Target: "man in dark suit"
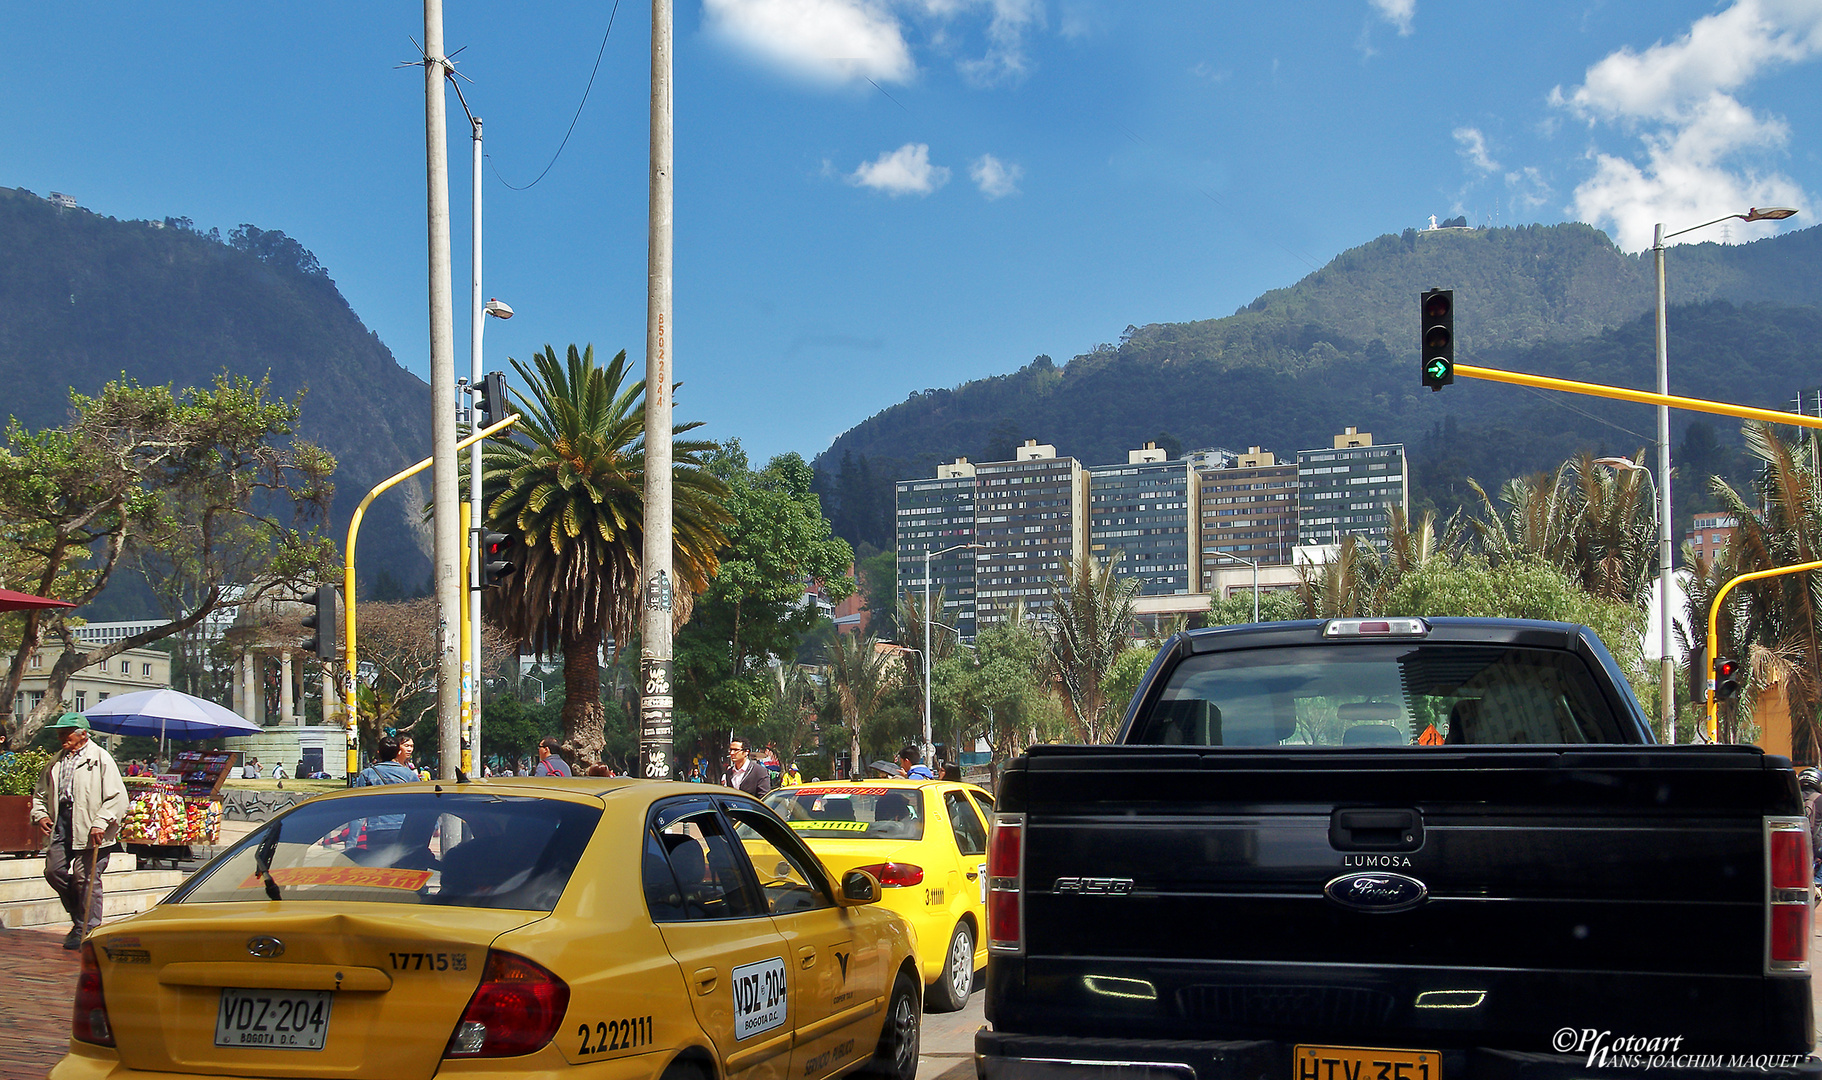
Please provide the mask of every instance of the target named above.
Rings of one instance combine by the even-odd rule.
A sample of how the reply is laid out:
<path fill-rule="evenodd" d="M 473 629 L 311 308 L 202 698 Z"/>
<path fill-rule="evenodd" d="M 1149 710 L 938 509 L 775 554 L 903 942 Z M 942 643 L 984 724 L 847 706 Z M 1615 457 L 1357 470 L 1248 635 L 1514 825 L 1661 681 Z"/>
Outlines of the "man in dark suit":
<path fill-rule="evenodd" d="M 770 790 L 770 774 L 762 764 L 749 757 L 750 743 L 742 738 L 731 738 L 729 748 L 729 763 L 722 780 L 724 785 L 748 792 L 756 797 L 762 797 Z"/>

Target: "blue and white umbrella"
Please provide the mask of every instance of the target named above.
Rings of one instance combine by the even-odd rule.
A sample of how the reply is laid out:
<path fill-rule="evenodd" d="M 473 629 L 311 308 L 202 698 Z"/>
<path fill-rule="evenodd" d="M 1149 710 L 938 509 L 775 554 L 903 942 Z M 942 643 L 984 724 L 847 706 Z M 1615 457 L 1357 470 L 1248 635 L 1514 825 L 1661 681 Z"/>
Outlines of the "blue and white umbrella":
<path fill-rule="evenodd" d="M 261 733 L 260 726 L 242 718 L 220 705 L 168 688 L 161 688 L 112 697 L 83 711 L 93 730 L 122 735 L 193 740 Z"/>

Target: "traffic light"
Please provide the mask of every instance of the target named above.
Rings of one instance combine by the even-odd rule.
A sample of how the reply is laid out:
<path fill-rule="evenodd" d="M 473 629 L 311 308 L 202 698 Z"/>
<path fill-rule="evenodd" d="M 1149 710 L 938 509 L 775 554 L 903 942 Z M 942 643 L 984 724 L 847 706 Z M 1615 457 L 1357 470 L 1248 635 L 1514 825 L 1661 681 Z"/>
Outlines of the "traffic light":
<path fill-rule="evenodd" d="M 481 584 L 483 588 L 498 585 L 504 578 L 517 571 L 516 565 L 507 559 L 506 549 L 510 538 L 506 533 L 483 531 L 481 535 Z"/>
<path fill-rule="evenodd" d="M 1453 333 L 1454 319 L 1453 290 L 1431 289 L 1422 294 L 1420 303 L 1421 327 L 1421 347 L 1420 356 L 1422 384 L 1434 391 L 1453 383 L 1455 362 Z"/>
<path fill-rule="evenodd" d="M 505 418 L 507 411 L 506 377 L 501 371 L 484 374 L 481 384 L 474 387 L 474 404 L 478 428 L 489 427 Z"/>
<path fill-rule="evenodd" d="M 333 586 L 321 585 L 304 598 L 302 602 L 314 609 L 301 620 L 305 630 L 314 630 L 315 634 L 302 643 L 302 649 L 315 655 L 321 660 L 335 660 L 339 654 L 339 641 L 337 632 L 339 595 Z"/>
<path fill-rule="evenodd" d="M 1741 689 L 1738 661 L 1723 657 L 1717 657 L 1713 662 L 1713 668 L 1716 700 L 1731 700 L 1739 696 Z"/>

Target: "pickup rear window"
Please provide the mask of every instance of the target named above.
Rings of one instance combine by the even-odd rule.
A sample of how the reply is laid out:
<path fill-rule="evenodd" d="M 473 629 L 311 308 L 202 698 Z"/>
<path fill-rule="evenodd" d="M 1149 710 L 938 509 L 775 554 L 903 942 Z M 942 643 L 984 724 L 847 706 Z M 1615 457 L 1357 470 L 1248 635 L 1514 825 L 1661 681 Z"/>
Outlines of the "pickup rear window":
<path fill-rule="evenodd" d="M 1567 652 L 1519 647 L 1387 642 L 1360 645 L 1269 648 L 1191 655 L 1178 662 L 1153 708 L 1142 711 L 1126 741 L 1135 744 L 1323 747 L 1623 743 L 1622 728 L 1581 658 Z"/>

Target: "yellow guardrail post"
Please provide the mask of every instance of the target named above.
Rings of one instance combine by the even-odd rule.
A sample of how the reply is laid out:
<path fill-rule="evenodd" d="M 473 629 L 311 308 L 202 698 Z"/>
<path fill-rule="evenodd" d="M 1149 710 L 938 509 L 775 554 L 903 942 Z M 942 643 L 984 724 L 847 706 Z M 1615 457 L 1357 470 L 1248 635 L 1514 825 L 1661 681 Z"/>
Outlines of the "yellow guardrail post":
<path fill-rule="evenodd" d="M 350 785 L 358 770 L 358 730 L 357 658 L 355 550 L 359 529 L 366 509 L 378 496 L 397 484 L 431 466 L 434 458 L 426 458 L 375 486 L 363 499 L 352 516 L 345 548 L 343 591 L 345 599 L 344 687 L 347 733 L 346 768 Z M 457 443 L 458 451 L 516 424 L 520 417 L 515 412 L 496 424 L 477 431 Z"/>
<path fill-rule="evenodd" d="M 1822 569 L 1822 560 L 1806 563 L 1743 574 L 1732 578 L 1719 589 L 1710 605 L 1707 635 L 1707 663 L 1711 666 L 1707 674 L 1706 713 L 1708 740 L 1712 745 L 1718 739 L 1716 684 L 1713 667 L 1718 651 L 1718 611 L 1728 593 L 1744 582 L 1818 569 Z"/>

